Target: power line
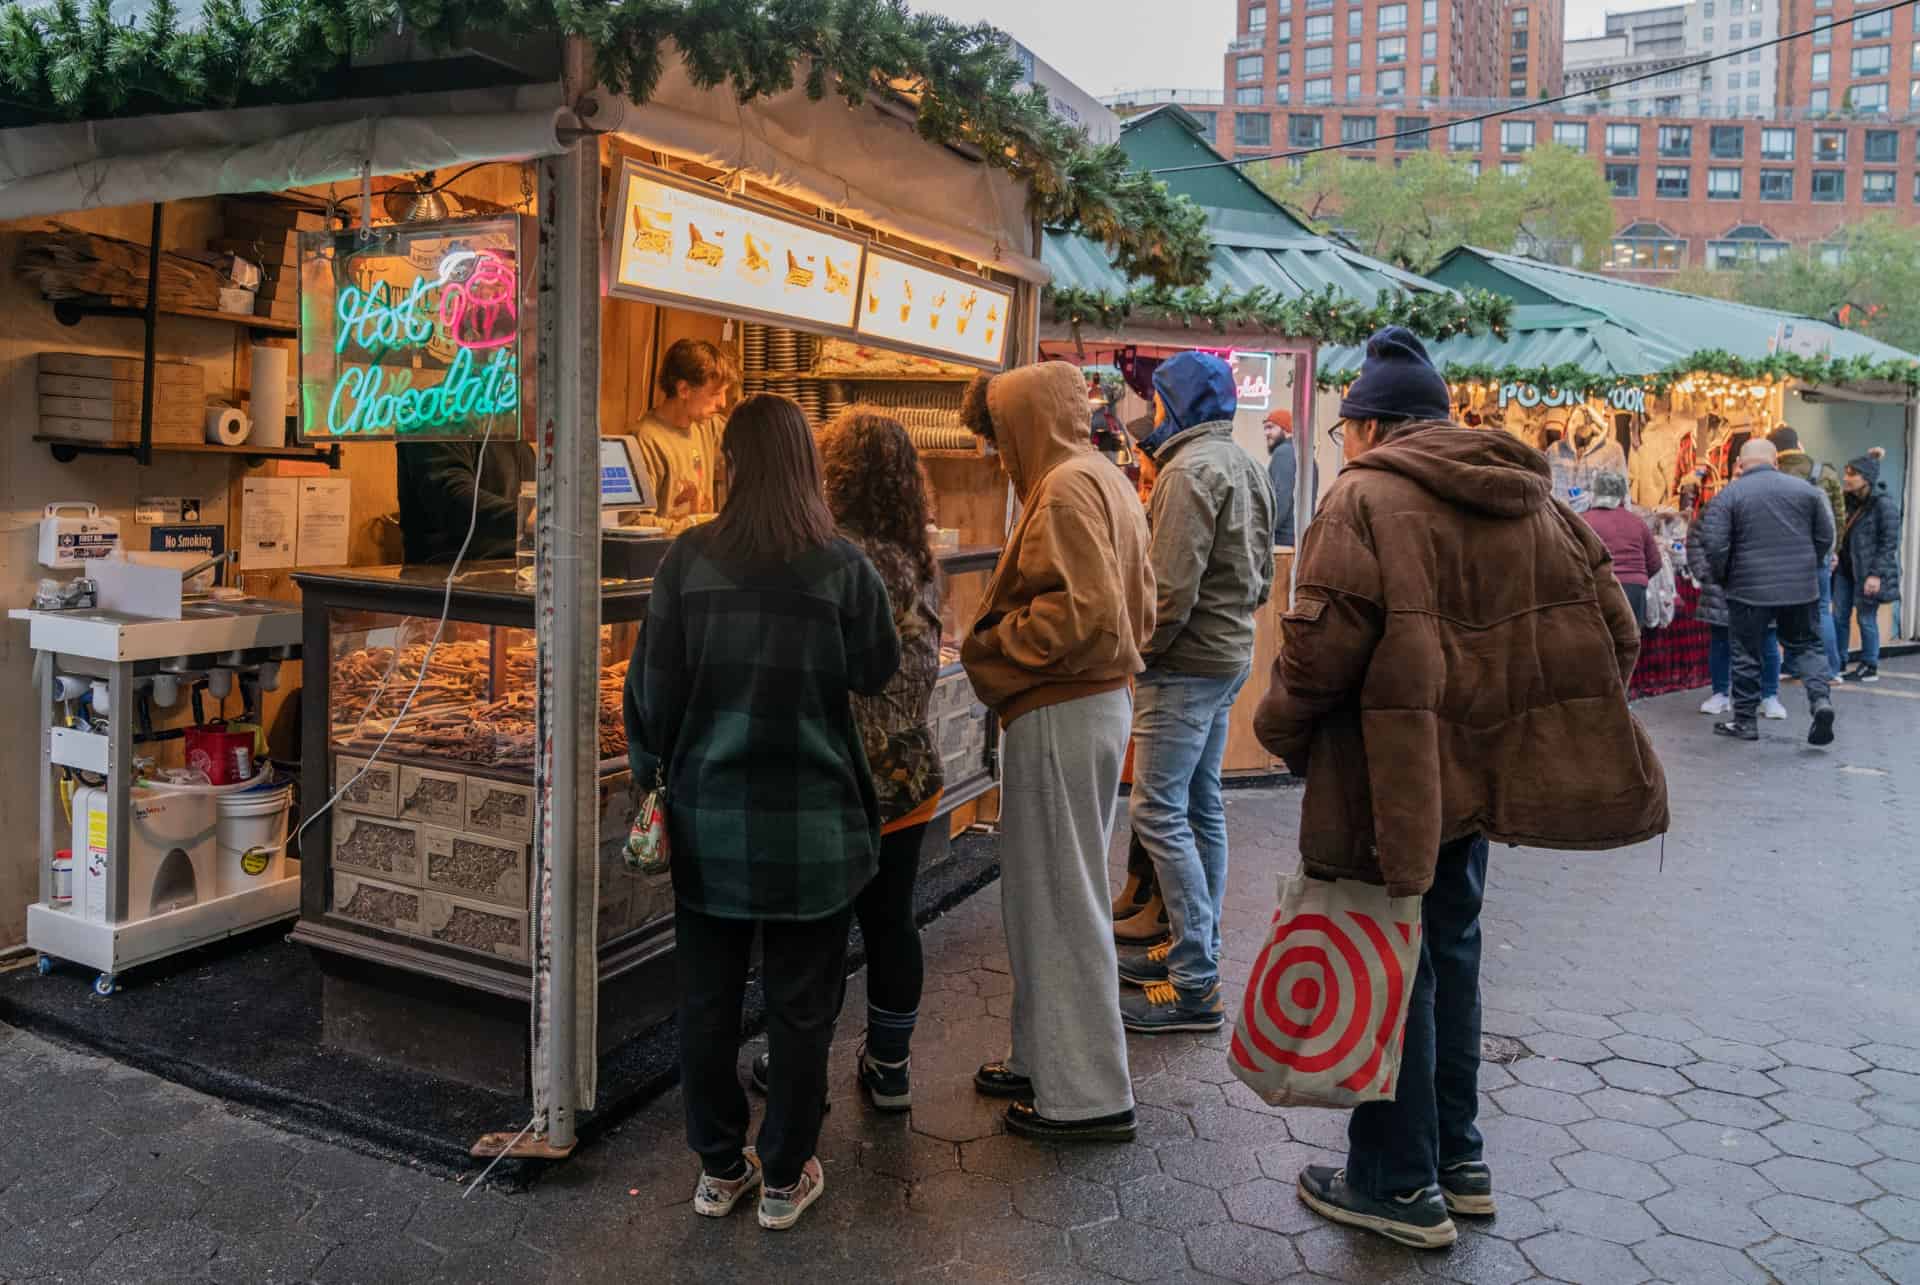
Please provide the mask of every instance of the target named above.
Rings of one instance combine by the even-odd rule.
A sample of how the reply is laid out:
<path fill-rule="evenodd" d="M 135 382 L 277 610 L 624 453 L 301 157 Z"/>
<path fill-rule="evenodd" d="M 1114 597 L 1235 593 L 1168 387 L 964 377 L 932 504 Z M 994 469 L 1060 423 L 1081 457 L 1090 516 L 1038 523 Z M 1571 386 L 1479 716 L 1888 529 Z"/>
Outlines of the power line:
<path fill-rule="evenodd" d="M 1747 54 L 1808 37 L 1852 22 L 1914 6 L 1919 0 L 1899 0 L 1879 8 L 1866 10 L 1797 32 L 1782 35 L 1772 39 L 1575 92 L 1509 106 L 1439 124 L 1427 125 L 1370 137 L 1285 152 L 1154 169 L 1148 172 L 1156 176 L 1265 162 L 1296 159 L 1327 152 L 1374 146 L 1380 142 L 1427 135 L 1461 125 L 1478 123 L 1507 116 L 1530 113 L 1573 100 L 1742 57 Z"/>

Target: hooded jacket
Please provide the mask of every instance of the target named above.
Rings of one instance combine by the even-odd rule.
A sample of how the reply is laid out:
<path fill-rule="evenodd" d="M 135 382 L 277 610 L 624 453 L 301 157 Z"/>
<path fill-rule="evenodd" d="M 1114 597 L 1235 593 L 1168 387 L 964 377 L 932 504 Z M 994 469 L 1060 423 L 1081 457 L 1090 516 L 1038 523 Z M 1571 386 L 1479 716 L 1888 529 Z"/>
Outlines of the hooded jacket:
<path fill-rule="evenodd" d="M 1242 673 L 1252 661 L 1255 637 L 1254 613 L 1269 600 L 1274 574 L 1273 535 L 1275 500 L 1266 473 L 1231 437 L 1237 397 L 1230 367 L 1215 358 L 1186 352 L 1159 366 L 1152 383 L 1167 411 L 1164 423 L 1142 443 L 1159 468 L 1149 505 L 1150 553 L 1156 586 L 1155 628 L 1145 654 L 1150 667 L 1186 674 L 1231 675 Z"/>
<path fill-rule="evenodd" d="M 1897 602 L 1900 598 L 1899 539 L 1901 511 L 1885 490 L 1877 488 L 1864 497 L 1848 497 L 1844 525 L 1841 530 L 1839 573 L 1848 577 L 1858 586 L 1864 586 L 1868 577 L 1878 577 L 1881 583 L 1879 595 L 1867 599 L 1862 588 L 1857 591 L 1863 601 L 1874 603 Z"/>
<path fill-rule="evenodd" d="M 1309 873 L 1384 883 L 1394 896 L 1422 893 L 1430 886 L 1440 845 L 1477 832 L 1497 842 L 1563 849 L 1606 849 L 1635 843 L 1666 831 L 1669 818 L 1664 770 L 1627 704 L 1626 685 L 1638 655 L 1640 630 L 1598 535 L 1551 493 L 1551 470 L 1539 452 L 1504 434 L 1435 423 L 1369 451 L 1343 473 L 1302 542 L 1294 608 L 1284 617 L 1282 650 L 1254 725 L 1261 743 L 1307 777 L 1300 846 Z"/>
<path fill-rule="evenodd" d="M 1042 362 L 993 377 L 986 392 L 996 445 L 1023 510 L 982 598 L 982 608 L 962 645 L 962 658 L 975 693 L 1005 724 L 1034 709 L 1125 687 L 1144 666 L 1142 656 L 1154 629 L 1154 577 L 1148 558 L 1148 527 L 1137 496 L 1123 474 L 1092 448 L 1084 383 L 1076 368 L 1061 362 Z"/>
<path fill-rule="evenodd" d="M 1843 487 L 1830 470 L 1823 474 L 1818 482 L 1814 481 L 1815 464 L 1811 456 L 1801 449 L 1783 449 L 1778 452 L 1776 467 L 1781 472 L 1813 484 L 1826 495 L 1833 511 L 1836 528 L 1845 518 Z"/>

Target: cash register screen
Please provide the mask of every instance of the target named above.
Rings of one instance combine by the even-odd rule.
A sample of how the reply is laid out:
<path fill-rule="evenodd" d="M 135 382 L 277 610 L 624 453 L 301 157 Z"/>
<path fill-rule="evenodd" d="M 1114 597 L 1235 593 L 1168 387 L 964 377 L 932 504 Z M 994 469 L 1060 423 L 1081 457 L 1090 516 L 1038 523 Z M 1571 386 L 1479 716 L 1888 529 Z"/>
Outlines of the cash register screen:
<path fill-rule="evenodd" d="M 650 478 L 638 464 L 637 453 L 631 439 L 617 436 L 603 438 L 601 442 L 601 496 L 603 508 L 655 509 L 656 505 Z"/>

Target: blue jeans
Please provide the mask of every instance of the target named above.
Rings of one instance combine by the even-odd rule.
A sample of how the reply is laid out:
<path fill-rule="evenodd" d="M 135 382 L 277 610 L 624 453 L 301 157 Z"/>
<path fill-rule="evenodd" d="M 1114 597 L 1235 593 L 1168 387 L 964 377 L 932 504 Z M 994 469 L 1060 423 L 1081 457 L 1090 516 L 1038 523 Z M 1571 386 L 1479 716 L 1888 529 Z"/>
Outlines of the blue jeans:
<path fill-rule="evenodd" d="M 1845 657 L 1841 648 L 1844 640 L 1835 624 L 1833 613 L 1833 571 L 1823 559 L 1818 571 L 1819 596 L 1818 605 L 1818 623 L 1831 677 L 1839 675 L 1845 667 Z M 1876 640 L 1877 644 L 1877 622 L 1876 618 Z"/>
<path fill-rule="evenodd" d="M 1476 835 L 1441 846 L 1433 884 L 1422 900 L 1423 935 L 1419 968 L 1408 1011 L 1396 1098 L 1391 1102 L 1369 1102 L 1353 1110 L 1349 1127 L 1348 1175 L 1358 1192 L 1380 1200 L 1435 1186 L 1441 1167 L 1483 1158 L 1483 1139 L 1476 1126 L 1481 1029 L 1479 978 L 1481 955 L 1480 915 L 1489 851 L 1487 840 Z"/>
<path fill-rule="evenodd" d="M 1723 625 L 1710 625 L 1709 659 L 1710 678 L 1714 694 L 1730 696 L 1732 680 L 1732 649 L 1730 629 Z M 1781 670 L 1781 655 L 1776 627 L 1769 625 L 1762 648 L 1761 700 L 1776 698 L 1779 693 Z"/>
<path fill-rule="evenodd" d="M 1861 644 L 1861 662 L 1877 668 L 1880 658 L 1879 601 L 1863 599 L 1857 583 L 1843 568 L 1832 579 L 1832 615 L 1836 638 L 1836 648 L 1844 655 L 1849 637 L 1850 618 L 1857 612 Z"/>
<path fill-rule="evenodd" d="M 1134 701 L 1134 755 L 1130 818 L 1131 829 L 1152 860 L 1168 914 L 1173 944 L 1168 959 L 1169 976 L 1176 989 L 1190 997 L 1203 995 L 1217 983 L 1221 941 L 1220 920 L 1228 870 L 1228 838 L 1221 779 L 1230 711 L 1250 672 L 1245 668 L 1232 675 L 1190 675 L 1149 668 L 1137 681 Z"/>

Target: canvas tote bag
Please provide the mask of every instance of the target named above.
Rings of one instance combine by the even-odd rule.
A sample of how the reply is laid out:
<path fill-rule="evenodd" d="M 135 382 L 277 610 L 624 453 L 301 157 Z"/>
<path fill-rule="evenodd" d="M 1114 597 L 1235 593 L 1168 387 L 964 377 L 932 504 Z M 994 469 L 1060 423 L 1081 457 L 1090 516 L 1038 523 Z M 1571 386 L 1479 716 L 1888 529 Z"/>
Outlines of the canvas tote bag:
<path fill-rule="evenodd" d="M 1383 887 L 1354 880 L 1320 880 L 1298 874 L 1281 877 L 1272 930 L 1249 979 L 1229 1053 L 1231 1071 L 1270 1105 L 1343 1108 L 1395 1097 L 1408 1006 L 1420 958 L 1422 926 L 1420 896 L 1391 898 Z"/>

